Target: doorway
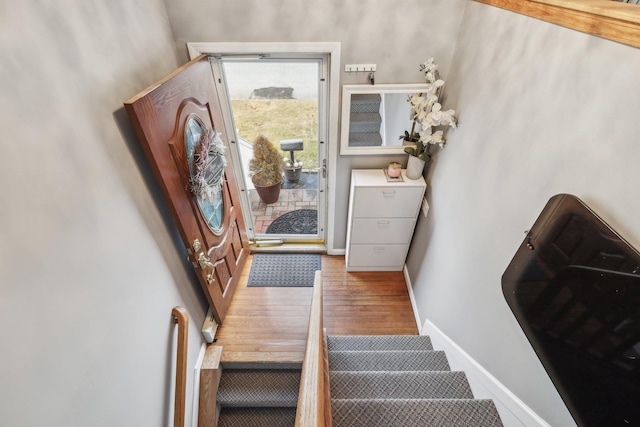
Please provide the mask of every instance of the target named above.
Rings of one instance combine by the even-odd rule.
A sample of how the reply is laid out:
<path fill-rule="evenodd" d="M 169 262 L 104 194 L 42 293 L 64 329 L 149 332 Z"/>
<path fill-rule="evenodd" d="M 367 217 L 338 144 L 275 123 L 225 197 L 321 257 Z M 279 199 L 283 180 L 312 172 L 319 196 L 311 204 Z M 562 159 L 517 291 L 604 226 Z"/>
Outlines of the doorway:
<path fill-rule="evenodd" d="M 255 241 L 324 242 L 326 172 L 322 168 L 326 162 L 325 141 L 326 130 L 323 107 L 324 72 L 322 58 L 275 58 L 271 56 L 261 55 L 255 58 L 221 57 L 213 60 L 222 75 L 222 84 L 229 103 L 244 185 L 247 210 L 245 217 L 250 238 Z M 278 152 L 284 175 L 276 200 L 268 200 L 261 196 L 251 178 L 250 162 L 254 153 L 253 143 L 259 135 L 266 137 Z"/>
<path fill-rule="evenodd" d="M 237 180 L 241 189 L 242 208 L 250 240 L 255 245 L 277 241 L 287 244 L 298 244 L 299 250 L 323 250 L 335 254 L 333 230 L 335 211 L 329 207 L 335 205 L 335 164 L 337 152 L 340 62 L 340 44 L 332 42 L 309 43 L 210 43 L 187 43 L 190 57 L 205 53 L 209 56 L 214 79 L 218 88 L 225 123 Z M 297 182 L 285 180 L 282 186 L 282 198 L 286 199 L 287 209 L 283 209 L 285 200 L 279 200 L 280 207 L 257 202 L 252 183 L 248 178 L 246 160 L 250 156 L 253 133 L 244 131 L 247 118 L 240 118 L 240 113 L 246 113 L 246 108 L 260 101 L 263 107 L 270 103 L 305 104 L 315 117 L 311 119 L 294 118 L 287 133 L 267 135 L 279 151 L 283 159 L 302 161 L 301 175 Z M 311 210 L 316 210 L 317 233 L 301 232 L 276 234 L 266 231 L 273 221 L 283 215 L 273 214 L 277 207 L 279 212 L 308 211 L 299 221 L 303 226 Z M 276 78 L 268 78 L 269 67 L 284 69 Z M 245 85 L 244 89 L 237 93 L 236 87 Z M 294 89 L 291 91 L 283 90 L 278 93 L 278 88 Z M 297 146 L 300 139 L 303 147 Z M 317 124 L 307 125 L 317 120 Z M 255 215 L 264 211 L 265 215 Z M 304 111 L 302 107 L 295 112 Z"/>

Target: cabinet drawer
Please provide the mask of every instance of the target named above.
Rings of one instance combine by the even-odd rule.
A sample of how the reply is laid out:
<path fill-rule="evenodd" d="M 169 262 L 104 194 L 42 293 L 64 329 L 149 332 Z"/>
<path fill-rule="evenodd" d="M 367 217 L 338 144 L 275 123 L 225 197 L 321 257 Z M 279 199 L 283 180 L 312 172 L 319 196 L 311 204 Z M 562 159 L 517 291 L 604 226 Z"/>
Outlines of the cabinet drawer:
<path fill-rule="evenodd" d="M 354 206 L 353 213 L 355 218 L 362 217 L 405 217 L 414 218 L 418 211 L 424 189 L 419 187 L 408 188 L 376 187 L 368 187 L 366 188 L 355 188 Z"/>
<path fill-rule="evenodd" d="M 355 218 L 352 223 L 351 240 L 351 244 L 406 244 L 410 241 L 416 220 L 409 218 Z"/>
<path fill-rule="evenodd" d="M 348 264 L 347 268 L 354 267 L 373 267 L 372 270 L 384 268 L 389 268 L 402 269 L 408 249 L 408 244 L 403 245 L 351 245 L 350 247 Z"/>

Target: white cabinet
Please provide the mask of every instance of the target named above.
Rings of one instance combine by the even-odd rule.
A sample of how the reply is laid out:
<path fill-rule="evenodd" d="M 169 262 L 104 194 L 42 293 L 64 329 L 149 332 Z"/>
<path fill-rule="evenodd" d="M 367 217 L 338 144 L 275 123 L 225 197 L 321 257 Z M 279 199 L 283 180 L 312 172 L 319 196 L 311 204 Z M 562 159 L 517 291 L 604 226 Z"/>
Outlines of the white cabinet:
<path fill-rule="evenodd" d="M 351 176 L 350 195 L 346 250 L 346 263 L 347 271 L 402 271 L 406 257 L 427 184 L 422 177 L 416 180 L 407 179 L 404 169 L 402 173 L 403 181 L 388 182 L 382 169 L 374 170 L 353 170 Z"/>

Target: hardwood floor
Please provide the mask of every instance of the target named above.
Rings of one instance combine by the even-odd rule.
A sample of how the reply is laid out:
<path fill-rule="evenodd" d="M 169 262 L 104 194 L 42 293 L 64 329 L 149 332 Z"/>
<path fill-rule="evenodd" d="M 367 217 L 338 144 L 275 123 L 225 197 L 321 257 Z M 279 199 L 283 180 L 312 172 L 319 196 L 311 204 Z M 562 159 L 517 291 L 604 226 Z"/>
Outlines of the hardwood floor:
<path fill-rule="evenodd" d="M 239 285 L 231 304 L 224 324 L 219 327 L 216 336 L 217 342 L 208 347 L 223 346 L 221 362 L 254 362 L 258 363 L 279 362 L 289 362 L 298 363 L 302 361 L 305 347 L 312 288 L 262 287 L 246 287 L 253 257 L 250 256 L 242 273 Z M 402 272 L 364 272 L 346 273 L 344 257 L 323 255 L 322 262 L 324 313 L 324 325 L 328 335 L 332 335 L 419 334 Z"/>

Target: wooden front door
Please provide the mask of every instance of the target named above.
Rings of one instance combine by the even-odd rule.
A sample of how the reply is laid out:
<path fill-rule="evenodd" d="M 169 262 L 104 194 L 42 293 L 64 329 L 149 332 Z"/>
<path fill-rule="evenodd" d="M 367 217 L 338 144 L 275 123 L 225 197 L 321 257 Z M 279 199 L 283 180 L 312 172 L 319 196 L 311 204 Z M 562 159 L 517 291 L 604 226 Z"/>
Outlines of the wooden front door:
<path fill-rule="evenodd" d="M 218 323 L 222 324 L 249 252 L 247 237 L 231 161 L 222 118 L 217 93 L 208 59 L 202 55 L 178 69 L 154 85 L 124 103 L 161 188 L 200 282 Z"/>

